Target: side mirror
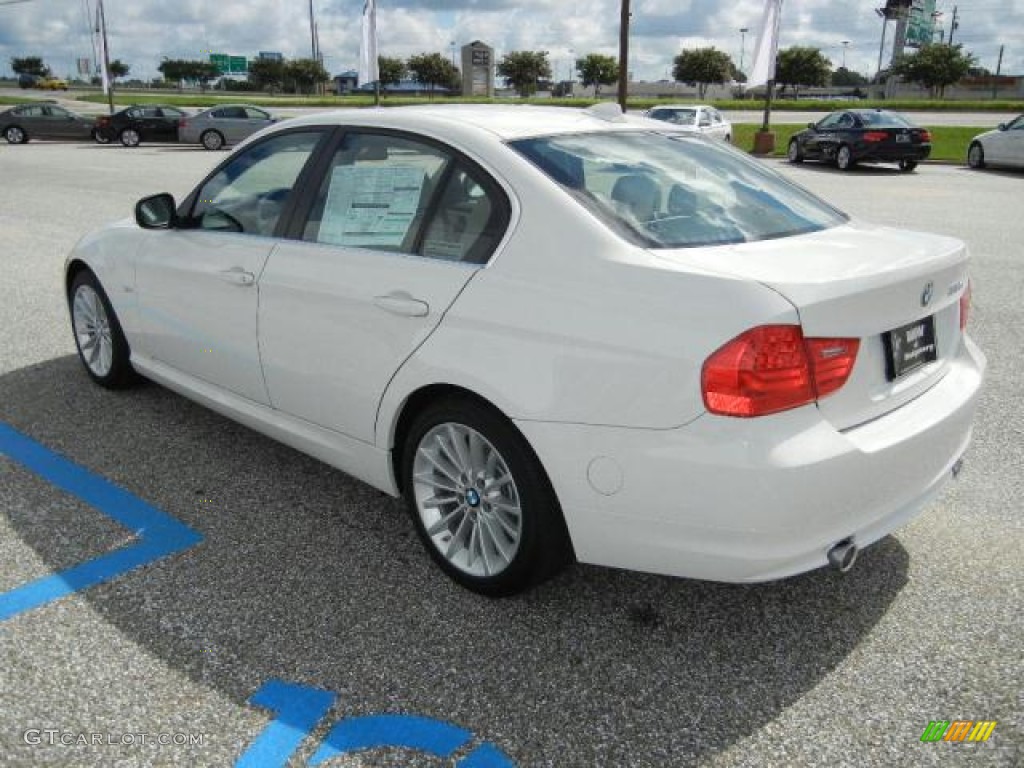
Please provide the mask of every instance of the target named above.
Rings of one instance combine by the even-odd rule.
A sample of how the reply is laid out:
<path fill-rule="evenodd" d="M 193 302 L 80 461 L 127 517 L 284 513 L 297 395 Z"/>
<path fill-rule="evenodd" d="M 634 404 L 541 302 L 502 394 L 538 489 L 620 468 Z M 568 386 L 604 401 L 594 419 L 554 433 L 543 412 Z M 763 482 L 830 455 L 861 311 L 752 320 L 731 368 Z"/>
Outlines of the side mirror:
<path fill-rule="evenodd" d="M 176 216 L 176 206 L 173 196 L 168 193 L 163 193 L 144 198 L 135 205 L 135 218 L 138 225 L 144 229 L 168 229 L 173 226 Z"/>
<path fill-rule="evenodd" d="M 999 131 L 1003 131 L 1007 130 L 1007 124 L 1005 123 L 1001 123 L 997 126 Z"/>

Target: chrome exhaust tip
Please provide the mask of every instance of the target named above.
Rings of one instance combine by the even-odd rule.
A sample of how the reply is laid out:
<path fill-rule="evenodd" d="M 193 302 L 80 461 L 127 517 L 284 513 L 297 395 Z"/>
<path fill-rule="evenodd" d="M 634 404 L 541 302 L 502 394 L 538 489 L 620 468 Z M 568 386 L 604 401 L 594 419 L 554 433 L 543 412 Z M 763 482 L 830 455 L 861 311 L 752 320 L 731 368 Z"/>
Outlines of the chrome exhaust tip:
<path fill-rule="evenodd" d="M 856 561 L 859 550 L 850 540 L 845 540 L 835 545 L 828 551 L 827 556 L 829 564 L 841 572 L 845 573 L 852 569 Z"/>

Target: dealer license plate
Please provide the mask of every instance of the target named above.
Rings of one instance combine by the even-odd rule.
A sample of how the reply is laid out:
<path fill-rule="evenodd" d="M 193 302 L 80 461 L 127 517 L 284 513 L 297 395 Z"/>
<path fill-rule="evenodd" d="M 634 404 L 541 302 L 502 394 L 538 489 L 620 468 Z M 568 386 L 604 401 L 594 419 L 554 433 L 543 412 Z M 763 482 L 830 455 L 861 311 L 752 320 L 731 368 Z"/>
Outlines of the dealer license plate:
<path fill-rule="evenodd" d="M 930 316 L 885 333 L 883 337 L 887 354 L 887 375 L 889 380 L 894 380 L 937 359 L 937 348 L 934 327 L 934 318 Z"/>

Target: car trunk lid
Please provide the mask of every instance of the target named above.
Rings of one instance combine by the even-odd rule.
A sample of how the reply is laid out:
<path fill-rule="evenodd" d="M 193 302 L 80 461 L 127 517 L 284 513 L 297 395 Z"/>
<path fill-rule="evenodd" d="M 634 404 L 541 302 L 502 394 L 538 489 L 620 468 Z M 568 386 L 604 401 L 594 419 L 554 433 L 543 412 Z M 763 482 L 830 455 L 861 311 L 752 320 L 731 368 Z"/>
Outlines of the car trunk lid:
<path fill-rule="evenodd" d="M 916 397 L 941 379 L 960 344 L 959 299 L 967 285 L 967 252 L 962 242 L 946 237 L 853 223 L 811 234 L 735 245 L 654 251 L 657 256 L 685 265 L 757 281 L 780 293 L 797 308 L 805 337 L 860 339 L 860 350 L 850 378 L 840 390 L 818 401 L 820 410 L 838 430 L 849 428 L 881 416 Z"/>

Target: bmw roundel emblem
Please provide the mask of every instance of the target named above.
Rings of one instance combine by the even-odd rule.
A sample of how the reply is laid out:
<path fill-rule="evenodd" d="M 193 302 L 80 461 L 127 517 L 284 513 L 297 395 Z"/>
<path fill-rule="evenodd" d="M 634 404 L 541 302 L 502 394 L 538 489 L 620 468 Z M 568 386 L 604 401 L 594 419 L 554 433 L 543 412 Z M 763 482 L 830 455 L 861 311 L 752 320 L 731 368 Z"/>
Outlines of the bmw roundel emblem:
<path fill-rule="evenodd" d="M 925 286 L 921 295 L 921 306 L 925 307 L 929 305 L 932 299 L 934 286 L 933 282 L 929 281 Z"/>

